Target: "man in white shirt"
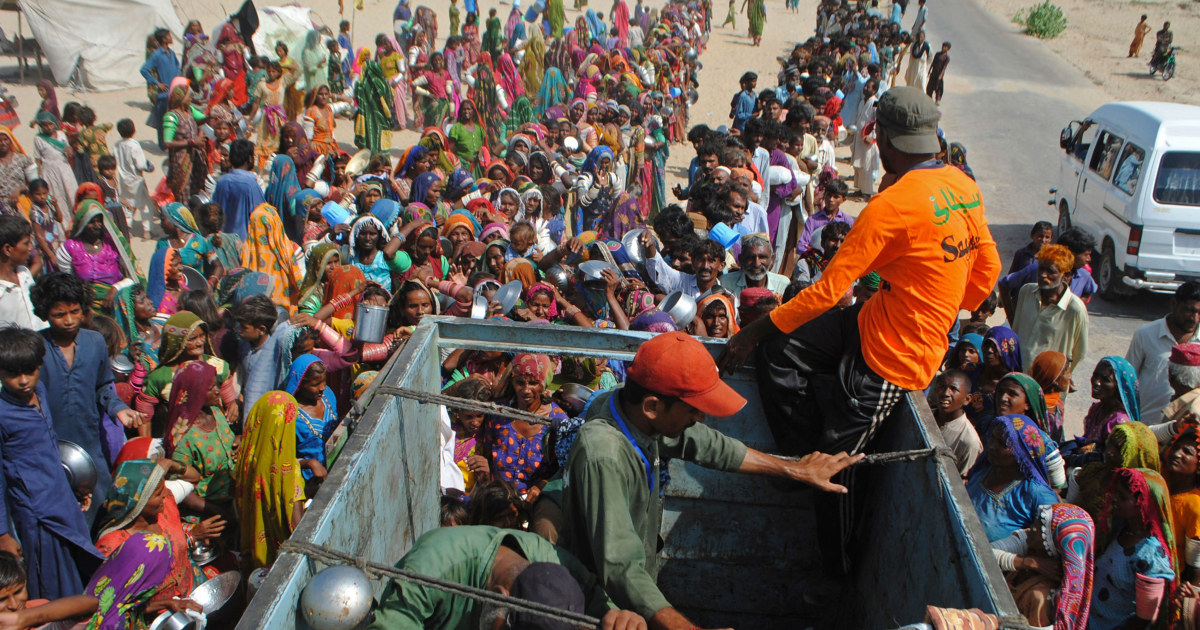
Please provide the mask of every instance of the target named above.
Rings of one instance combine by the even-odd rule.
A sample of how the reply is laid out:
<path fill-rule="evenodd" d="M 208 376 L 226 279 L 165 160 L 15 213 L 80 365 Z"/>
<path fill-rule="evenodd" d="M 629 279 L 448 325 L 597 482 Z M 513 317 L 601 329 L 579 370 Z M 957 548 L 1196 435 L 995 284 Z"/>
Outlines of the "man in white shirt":
<path fill-rule="evenodd" d="M 1022 365 L 1029 366 L 1040 353 L 1047 350 L 1056 350 L 1067 356 L 1073 366 L 1080 366 L 1087 351 L 1088 339 L 1088 313 L 1085 305 L 1068 287 L 1073 268 L 1075 257 L 1067 247 L 1055 244 L 1044 246 L 1037 257 L 1039 267 L 1037 282 L 1024 285 L 1019 291 L 1016 308 L 1012 321 L 1012 330 L 1019 336 L 1021 343 Z"/>
<path fill-rule="evenodd" d="M 1168 365 L 1171 348 L 1178 344 L 1195 343 L 1195 334 L 1200 321 L 1200 282 L 1188 281 L 1179 286 L 1170 302 L 1169 312 L 1162 318 L 1146 324 L 1139 328 L 1131 339 L 1126 358 L 1138 373 L 1141 418 L 1157 419 L 1161 411 L 1171 399 L 1172 391 L 1168 381 Z"/>
<path fill-rule="evenodd" d="M 670 266 L 657 251 L 653 241 L 648 232 L 642 237 L 642 245 L 647 256 L 646 267 L 650 280 L 656 284 L 664 294 L 681 291 L 697 299 L 718 285 L 718 280 L 725 266 L 725 249 L 713 240 L 705 239 L 692 249 L 691 256 L 694 274 L 679 271 Z"/>
<path fill-rule="evenodd" d="M 33 274 L 26 266 L 29 262 L 34 249 L 31 223 L 19 216 L 0 215 L 0 325 L 13 325 L 32 330 L 40 330 L 46 327 L 46 323 L 35 315 L 29 293 L 34 284 Z M 35 270 L 40 270 L 42 264 L 38 261 L 34 263 Z"/>

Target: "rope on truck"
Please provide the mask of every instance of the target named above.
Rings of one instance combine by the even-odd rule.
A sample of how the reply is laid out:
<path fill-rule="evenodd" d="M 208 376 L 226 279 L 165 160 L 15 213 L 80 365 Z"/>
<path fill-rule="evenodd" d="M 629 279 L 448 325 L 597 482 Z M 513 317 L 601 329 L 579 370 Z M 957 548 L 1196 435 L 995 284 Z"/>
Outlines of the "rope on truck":
<path fill-rule="evenodd" d="M 437 404 L 460 409 L 464 409 L 507 418 L 521 420 L 534 424 L 551 425 L 552 421 L 546 417 L 501 405 L 469 399 L 389 385 L 379 387 L 377 392 L 410 399 L 426 404 Z"/>
<path fill-rule="evenodd" d="M 574 626 L 582 625 L 591 628 L 599 628 L 600 620 L 587 615 L 559 609 L 535 602 L 503 595 L 499 593 L 425 575 L 365 560 L 364 558 L 315 544 L 288 540 L 284 542 L 279 550 L 303 555 L 329 566 L 346 564 L 357 567 L 369 576 L 397 580 L 436 589 L 476 601 L 502 606 L 514 610 L 534 614 Z"/>

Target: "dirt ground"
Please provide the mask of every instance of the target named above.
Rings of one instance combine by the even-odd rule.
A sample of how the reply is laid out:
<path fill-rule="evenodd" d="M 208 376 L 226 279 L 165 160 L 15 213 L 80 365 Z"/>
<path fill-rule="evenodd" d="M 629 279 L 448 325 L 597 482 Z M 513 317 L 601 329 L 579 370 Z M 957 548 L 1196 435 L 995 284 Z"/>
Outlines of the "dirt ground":
<path fill-rule="evenodd" d="M 1200 0 L 1054 0 L 1062 9 L 1068 21 L 1067 29 L 1057 38 L 1045 41 L 1047 46 L 1107 93 L 1114 100 L 1148 100 L 1200 104 L 1200 59 L 1195 56 L 1200 50 Z M 1147 63 L 1153 50 L 1155 34 L 1165 21 L 1171 21 L 1177 53 L 1177 75 L 1165 83 L 1159 75 L 1150 78 Z M 1009 21 L 1018 11 L 1037 4 L 1036 0 L 977 0 L 985 9 Z M 1152 30 L 1145 38 L 1139 59 L 1127 57 L 1135 26 L 1144 13 Z M 931 2 L 931 14 L 937 10 Z"/>

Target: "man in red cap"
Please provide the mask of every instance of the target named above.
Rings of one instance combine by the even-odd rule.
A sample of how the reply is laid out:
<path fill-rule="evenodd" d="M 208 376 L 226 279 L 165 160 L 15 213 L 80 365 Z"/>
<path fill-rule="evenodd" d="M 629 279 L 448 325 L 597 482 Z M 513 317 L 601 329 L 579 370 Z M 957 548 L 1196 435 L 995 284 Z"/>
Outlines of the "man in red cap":
<path fill-rule="evenodd" d="M 563 479 L 563 528 L 559 542 L 595 573 L 616 606 L 644 615 L 652 629 L 690 629 L 696 627 L 669 604 L 656 585 L 658 545 L 663 506 L 660 464 L 663 458 L 681 459 L 714 469 L 789 478 L 830 492 L 845 492 L 846 488 L 829 482 L 832 476 L 863 457 L 814 453 L 799 460 L 784 460 L 752 449 L 702 423 L 706 415 L 729 416 L 739 412 L 747 401 L 721 380 L 716 364 L 702 344 L 683 332 L 663 333 L 642 344 L 628 370 L 625 385 L 611 392 L 600 393 L 591 401 L 587 417 L 570 452 Z"/>
<path fill-rule="evenodd" d="M 1163 446 L 1169 445 L 1176 435 L 1178 428 L 1185 422 L 1194 422 L 1200 419 L 1200 344 L 1188 343 L 1179 343 L 1169 350 L 1168 381 L 1173 393 L 1172 399 L 1163 407 L 1159 416 L 1144 419 Z"/>

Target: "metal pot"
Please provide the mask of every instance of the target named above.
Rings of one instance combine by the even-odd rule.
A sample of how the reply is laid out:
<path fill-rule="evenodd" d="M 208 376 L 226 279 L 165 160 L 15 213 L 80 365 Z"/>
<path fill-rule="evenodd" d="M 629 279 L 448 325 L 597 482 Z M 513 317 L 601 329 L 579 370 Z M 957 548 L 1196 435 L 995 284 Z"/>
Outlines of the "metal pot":
<path fill-rule="evenodd" d="M 564 291 L 568 288 L 570 276 L 569 272 L 560 265 L 555 265 L 546 271 L 546 279 L 559 288 L 560 291 Z"/>
<path fill-rule="evenodd" d="M 570 408 L 569 411 L 573 417 L 578 417 L 582 412 L 588 401 L 595 392 L 591 389 L 578 383 L 566 383 L 559 389 L 559 393 L 563 402 Z"/>
<path fill-rule="evenodd" d="M 115 375 L 121 375 L 128 376 L 134 371 L 135 366 L 132 360 L 124 354 L 120 354 L 110 359 L 110 365 Z"/>
<path fill-rule="evenodd" d="M 675 291 L 665 297 L 659 305 L 659 310 L 667 313 L 681 330 L 690 324 L 697 315 L 697 302 L 693 297 L 680 291 Z"/>
<path fill-rule="evenodd" d="M 315 630 L 350 630 L 358 627 L 370 614 L 373 596 L 372 586 L 366 575 L 358 568 L 346 565 L 325 568 L 313 576 L 302 592 L 300 598 L 300 611 L 306 622 Z"/>
<path fill-rule="evenodd" d="M 90 495 L 95 489 L 98 479 L 98 471 L 93 459 L 87 451 L 79 445 L 65 440 L 59 440 L 58 446 L 61 463 L 67 475 L 71 489 L 75 492 L 77 496 Z"/>
<path fill-rule="evenodd" d="M 376 306 L 363 303 L 359 303 L 356 307 L 354 321 L 354 340 L 369 343 L 378 343 L 382 341 L 386 333 L 388 314 L 388 308 L 383 306 Z"/>
<path fill-rule="evenodd" d="M 150 630 L 194 630 L 197 626 L 196 619 L 189 616 L 183 612 L 176 612 L 164 611 L 151 623 Z"/>

